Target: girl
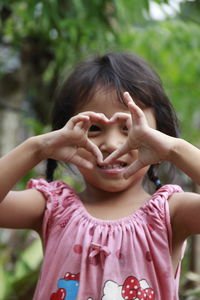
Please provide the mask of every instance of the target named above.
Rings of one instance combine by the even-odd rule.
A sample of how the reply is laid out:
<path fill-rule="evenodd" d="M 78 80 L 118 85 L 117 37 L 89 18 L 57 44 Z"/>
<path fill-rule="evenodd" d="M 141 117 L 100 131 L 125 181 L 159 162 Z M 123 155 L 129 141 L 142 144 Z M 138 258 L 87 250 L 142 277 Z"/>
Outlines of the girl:
<path fill-rule="evenodd" d="M 160 186 L 160 182 L 154 171 L 156 165 L 166 161 L 171 162 L 198 183 L 200 183 L 200 151 L 182 139 L 177 138 L 178 132 L 175 114 L 157 76 L 142 59 L 130 54 L 115 53 L 92 59 L 79 64 L 63 85 L 58 95 L 53 114 L 53 132 L 30 138 L 0 160 L 0 197 L 2 201 L 0 207 L 0 226 L 12 228 L 28 228 L 36 230 L 41 236 L 44 248 L 44 260 L 34 300 L 125 300 L 177 300 L 180 265 L 186 239 L 189 235 L 200 233 L 200 195 L 191 193 L 184 193 L 179 186 L 173 185 Z M 70 163 L 78 168 L 85 181 L 85 189 L 78 195 L 64 182 L 51 180 L 58 161 Z M 47 180 L 30 180 L 28 189 L 24 191 L 10 191 L 18 180 L 41 161 L 48 158 Z M 142 182 L 146 172 L 158 189 L 152 196 L 144 190 Z"/>

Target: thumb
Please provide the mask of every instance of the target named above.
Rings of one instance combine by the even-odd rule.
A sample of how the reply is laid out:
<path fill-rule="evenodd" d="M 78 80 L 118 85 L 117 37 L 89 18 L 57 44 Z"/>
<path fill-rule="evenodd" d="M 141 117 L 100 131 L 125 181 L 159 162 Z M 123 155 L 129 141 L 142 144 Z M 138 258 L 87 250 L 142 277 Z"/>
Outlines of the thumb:
<path fill-rule="evenodd" d="M 129 144 L 126 141 L 126 143 L 122 145 L 119 149 L 116 150 L 107 157 L 104 161 L 104 163 L 107 163 L 108 164 L 114 161 L 125 154 L 129 152 L 130 150 Z"/>

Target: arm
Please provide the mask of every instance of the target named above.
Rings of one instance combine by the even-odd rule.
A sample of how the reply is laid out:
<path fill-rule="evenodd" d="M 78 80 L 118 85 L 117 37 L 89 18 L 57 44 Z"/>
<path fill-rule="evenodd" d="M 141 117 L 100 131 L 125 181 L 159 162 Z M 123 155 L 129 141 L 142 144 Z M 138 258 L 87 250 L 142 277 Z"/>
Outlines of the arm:
<path fill-rule="evenodd" d="M 175 139 L 174 142 L 174 146 L 171 150 L 171 152 L 169 156 L 169 160 L 178 168 L 188 175 L 195 182 L 200 185 L 200 150 L 191 144 L 181 139 Z"/>
<path fill-rule="evenodd" d="M 12 151 L 0 159 L 0 201 L 2 201 L 7 194 L 18 181 L 30 170 L 34 167 L 42 160 L 40 154 L 39 147 L 37 144 L 37 139 L 33 137 L 29 139 L 17 147 Z"/>
<path fill-rule="evenodd" d="M 142 168 L 149 165 L 158 163 L 162 161 L 170 161 L 178 168 L 184 172 L 193 179 L 196 183 L 200 184 L 200 150 L 189 143 L 181 139 L 172 137 L 154 129 L 149 127 L 143 111 L 135 104 L 129 94 L 125 92 L 125 100 L 129 108 L 132 118 L 132 125 L 129 131 L 127 142 L 105 159 L 104 163 L 110 163 L 131 150 L 136 148 L 138 151 L 138 158 L 127 170 L 124 174 L 124 177 L 127 178 Z M 174 240 L 179 240 L 181 244 L 184 239 L 190 235 L 200 233 L 200 195 L 193 193 L 176 193 L 170 198 L 169 203 Z"/>
<path fill-rule="evenodd" d="M 177 241 L 183 241 L 189 236 L 196 234 L 200 234 L 200 194 L 190 193 L 186 193 L 178 193 L 173 195 L 169 201 L 169 205 L 170 209 L 173 234 L 173 245 L 177 245 Z M 170 152 L 169 159 L 174 165 L 186 174 L 195 182 L 200 185 L 200 150 L 191 144 L 182 139 L 175 139 L 173 146 Z"/>
<path fill-rule="evenodd" d="M 0 159 L 0 227 L 17 228 L 31 228 L 40 230 L 45 206 L 45 199 L 39 191 L 27 190 L 20 192 L 10 191 L 15 184 L 30 170 L 41 161 L 47 158 L 51 158 L 62 161 L 71 162 L 79 166 L 88 168 L 92 168 L 93 164 L 80 156 L 78 150 L 79 146 L 84 148 L 93 154 L 97 159 L 101 159 L 101 154 L 99 150 L 87 137 L 87 131 L 92 122 L 100 119 L 104 119 L 104 117 L 98 114 L 89 112 L 78 115 L 69 120 L 65 127 L 59 130 L 42 135 L 30 138 L 6 155 Z"/>
<path fill-rule="evenodd" d="M 22 228 L 33 229 L 39 232 L 41 231 L 42 219 L 45 206 L 45 200 L 41 193 L 33 190 L 28 190 L 20 192 L 15 192 L 10 191 L 20 178 L 24 176 L 28 171 L 38 164 L 41 160 L 39 153 L 39 148 L 36 141 L 36 138 L 30 138 L 12 151 L 0 159 L 0 199 L 2 203 L 0 205 L 0 227 L 9 228 Z"/>
<path fill-rule="evenodd" d="M 0 227 L 9 228 L 22 228 L 33 229 L 37 231 L 40 231 L 42 223 L 42 219 L 45 206 L 45 200 L 41 193 L 32 190 L 28 190 L 19 192 L 10 191 L 17 182 L 21 178 L 30 170 L 38 164 L 41 160 L 39 153 L 39 148 L 36 142 L 37 138 L 30 138 L 12 151 L 0 159 L 0 199 L 2 203 L 0 205 Z"/>

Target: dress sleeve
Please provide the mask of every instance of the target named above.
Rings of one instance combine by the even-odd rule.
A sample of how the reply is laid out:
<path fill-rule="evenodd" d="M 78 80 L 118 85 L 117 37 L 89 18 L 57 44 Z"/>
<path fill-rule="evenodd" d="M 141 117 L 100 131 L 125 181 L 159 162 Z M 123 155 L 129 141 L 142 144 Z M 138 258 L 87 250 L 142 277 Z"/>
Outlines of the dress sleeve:
<path fill-rule="evenodd" d="M 172 194 L 177 193 L 184 193 L 184 192 L 180 186 L 176 185 L 166 185 L 160 188 L 157 193 L 157 198 L 156 196 L 158 202 L 157 205 L 160 205 L 160 210 L 164 210 L 163 211 L 163 217 L 164 217 L 167 229 L 169 242 L 170 248 L 171 253 L 172 251 L 172 229 L 171 224 L 169 207 L 168 200 Z M 181 267 L 181 262 L 184 256 L 185 251 L 187 244 L 187 240 L 185 240 L 182 245 L 181 251 L 181 255 L 179 263 L 175 272 L 175 279 L 177 282 L 177 287 L 178 285 L 180 275 Z M 162 201 L 159 201 L 159 197 L 161 199 L 162 197 Z M 165 208 L 163 209 L 162 209 L 162 205 Z"/>
<path fill-rule="evenodd" d="M 154 220 L 154 223 L 156 223 L 160 224 L 160 227 L 164 226 L 165 227 L 167 231 L 170 249 L 171 251 L 172 249 L 172 232 L 170 216 L 169 203 L 168 201 L 170 197 L 171 196 L 175 193 L 183 193 L 183 191 L 181 187 L 177 185 L 172 185 L 168 184 L 170 185 L 165 185 L 163 186 L 154 194 L 149 202 L 148 207 L 148 212 L 152 220 Z"/>
<path fill-rule="evenodd" d="M 172 185 L 168 184 L 170 185 L 165 185 L 160 188 L 159 190 L 154 193 L 151 200 L 151 204 L 155 203 L 154 204 L 159 212 L 159 213 L 163 214 L 164 212 L 163 207 L 166 203 L 167 202 L 168 204 L 168 199 L 175 193 L 183 193 L 183 191 L 181 187 L 177 185 Z"/>
<path fill-rule="evenodd" d="M 63 223 L 67 223 L 71 216 L 73 210 L 75 210 L 76 202 L 76 195 L 72 188 L 65 183 L 61 181 L 54 181 L 50 183 L 43 179 L 31 179 L 28 183 L 28 188 L 32 188 L 37 190 L 42 193 L 46 200 L 46 207 L 43 220 L 43 234 L 42 238 L 45 245 L 49 234 L 51 230 L 56 228 L 57 225 L 62 226 Z"/>

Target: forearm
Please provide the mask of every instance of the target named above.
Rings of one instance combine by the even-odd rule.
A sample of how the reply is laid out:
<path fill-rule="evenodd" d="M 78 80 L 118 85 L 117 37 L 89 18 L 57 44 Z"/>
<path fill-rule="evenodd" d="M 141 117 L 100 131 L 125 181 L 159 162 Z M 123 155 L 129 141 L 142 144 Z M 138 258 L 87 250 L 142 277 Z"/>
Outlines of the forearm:
<path fill-rule="evenodd" d="M 170 156 L 170 160 L 174 165 L 185 173 L 194 181 L 198 184 L 200 185 L 200 150 L 191 144 L 182 139 L 176 139 L 176 141 L 175 145 L 172 150 Z"/>
<path fill-rule="evenodd" d="M 34 167 L 42 160 L 40 156 L 39 145 L 37 140 L 37 136 L 32 138 L 30 138 L 0 159 L 0 201 L 2 201 L 7 194 L 18 181 L 30 170 Z"/>

